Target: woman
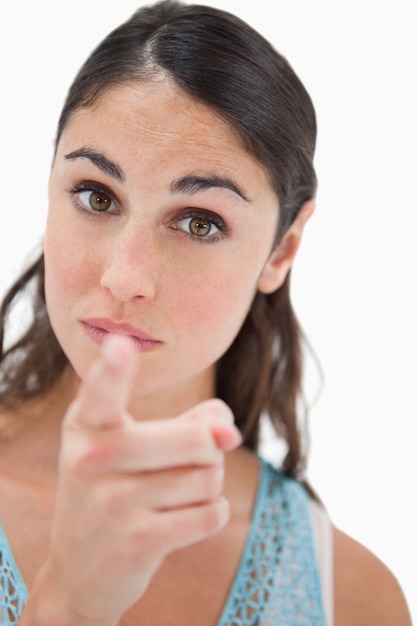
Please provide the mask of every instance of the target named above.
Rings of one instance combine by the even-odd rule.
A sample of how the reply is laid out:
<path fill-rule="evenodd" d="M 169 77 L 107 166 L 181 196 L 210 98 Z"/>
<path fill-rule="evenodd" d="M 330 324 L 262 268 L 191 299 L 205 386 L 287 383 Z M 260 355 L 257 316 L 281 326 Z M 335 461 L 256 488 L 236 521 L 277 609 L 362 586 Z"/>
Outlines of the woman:
<path fill-rule="evenodd" d="M 316 183 L 313 162 L 316 128 L 312 101 L 289 65 L 263 38 L 235 17 L 211 8 L 167 2 L 141 9 L 100 44 L 81 69 L 70 90 L 59 121 L 49 188 L 49 207 L 43 254 L 7 294 L 2 308 L 3 330 L 15 300 L 28 288 L 32 290 L 34 316 L 27 333 L 2 352 L 0 595 L 2 623 L 24 625 L 235 624 L 379 624 L 411 624 L 403 595 L 391 573 L 365 549 L 333 527 L 310 487 L 303 482 L 305 461 L 302 429 L 298 416 L 301 395 L 302 337 L 289 300 L 289 275 L 306 223 L 313 212 Z M 280 472 L 257 457 L 260 421 L 265 413 L 288 446 Z"/>

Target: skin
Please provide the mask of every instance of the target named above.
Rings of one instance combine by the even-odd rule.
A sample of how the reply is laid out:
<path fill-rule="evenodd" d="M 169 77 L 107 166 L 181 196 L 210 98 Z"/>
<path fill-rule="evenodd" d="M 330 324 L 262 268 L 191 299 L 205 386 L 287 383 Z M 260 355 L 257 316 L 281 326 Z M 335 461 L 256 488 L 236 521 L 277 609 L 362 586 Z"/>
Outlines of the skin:
<path fill-rule="evenodd" d="M 280 206 L 262 167 L 247 155 L 225 124 L 213 112 L 177 90 L 168 80 L 121 86 L 106 94 L 94 107 L 74 113 L 59 143 L 49 185 L 50 203 L 45 239 L 46 293 L 51 322 L 71 365 L 49 397 L 30 409 L 35 416 L 24 431 L 15 434 L 0 460 L 0 491 L 4 495 L 10 482 L 15 499 L 0 498 L 0 514 L 19 566 L 31 592 L 20 626 L 96 626 L 172 624 L 208 626 L 215 623 L 234 575 L 249 527 L 259 470 L 256 458 L 243 448 L 229 408 L 213 398 L 215 364 L 236 336 L 257 289 L 267 294 L 280 287 L 293 261 L 306 223 L 314 207 L 308 202 L 278 247 L 273 246 Z M 401 593 L 386 568 L 339 531 L 335 529 L 336 626 L 386 624 L 410 625 Z M 126 328 L 95 342 L 80 321 L 103 316 L 118 322 L 128 322 L 159 342 L 151 348 L 126 336 Z M 187 176 L 215 176 L 223 186 L 183 189 L 172 194 L 173 183 Z M 226 230 L 208 230 L 208 243 L 190 234 L 190 218 L 201 220 L 212 216 Z M 92 216 L 90 184 L 101 189 L 95 207 L 110 199 L 108 212 Z M 32 494 L 30 537 L 20 531 L 28 494 Z M 373 581 L 377 610 L 371 609 L 362 588 L 369 575 Z M 122 177 L 103 171 L 103 156 L 124 173 Z M 204 604 L 188 601 L 197 594 Z M 99 154 L 101 166 L 90 157 Z M 395 616 L 395 620 L 384 621 L 384 615 Z M 10 466 L 19 468 L 10 477 Z"/>
<path fill-rule="evenodd" d="M 278 201 L 263 170 L 234 139 L 226 124 L 213 113 L 177 91 L 165 81 L 148 84 L 122 87 L 110 93 L 93 109 L 83 109 L 74 114 L 60 141 L 49 185 L 50 203 L 45 240 L 46 292 L 48 309 L 55 332 L 77 374 L 82 378 L 93 357 L 98 354 L 97 345 L 86 336 L 79 320 L 100 316 L 131 323 L 161 342 L 158 349 L 141 355 L 138 375 L 133 390 L 135 398 L 132 412 L 139 416 L 144 410 L 147 420 L 155 412 L 155 394 L 159 397 L 157 413 L 164 415 L 183 410 L 202 397 L 212 397 L 214 364 L 230 345 L 243 323 L 257 288 L 270 291 L 283 279 L 282 272 L 275 271 L 276 253 L 270 258 L 278 219 Z M 86 180 L 108 188 L 116 199 L 113 213 L 83 213 L 73 207 L 87 205 L 91 192 L 71 193 L 70 189 Z M 213 187 L 195 192 L 171 192 L 170 187 L 184 176 L 211 176 L 233 179 L 248 200 L 223 187 Z M 65 158 L 86 146 L 116 163 L 124 172 L 124 183 L 105 174 L 86 157 Z M 208 237 L 190 238 L 189 223 L 192 217 L 208 214 L 225 224 L 226 232 L 216 231 L 214 224 Z M 193 387 L 196 391 L 193 400 L 189 395 Z M 71 254 L 62 254 L 63 249 L 71 250 Z"/>
<path fill-rule="evenodd" d="M 221 495 L 226 451 L 230 453 L 227 465 L 239 467 L 248 454 L 239 448 L 240 437 L 227 406 L 213 398 L 215 364 L 239 331 L 257 289 L 270 292 L 283 282 L 297 249 L 303 226 L 313 207 L 307 205 L 279 249 L 272 249 L 279 215 L 278 200 L 263 169 L 240 146 L 225 123 L 210 110 L 185 96 L 166 80 L 120 87 L 106 94 L 95 107 L 75 112 L 61 138 L 52 170 L 49 188 L 50 203 L 45 238 L 45 283 L 48 310 L 53 328 L 72 366 L 75 379 L 84 381 L 64 420 L 59 481 L 51 541 L 46 562 L 34 582 L 32 598 L 41 597 L 42 619 L 113 624 L 141 598 L 142 619 L 150 582 L 170 554 L 220 532 L 229 519 L 228 503 Z M 126 337 L 108 337 L 103 348 L 86 333 L 83 321 L 98 317 L 128 323 L 159 342 L 154 349 L 131 348 Z M 206 240 L 190 233 L 190 220 L 205 219 L 209 229 Z M 216 184 L 189 187 L 177 183 L 186 177 L 215 178 Z M 98 187 L 108 211 L 94 213 L 89 200 Z M 112 172 L 103 171 L 103 163 L 112 162 Z M 106 578 L 100 573 L 111 570 L 113 576 Z"/>

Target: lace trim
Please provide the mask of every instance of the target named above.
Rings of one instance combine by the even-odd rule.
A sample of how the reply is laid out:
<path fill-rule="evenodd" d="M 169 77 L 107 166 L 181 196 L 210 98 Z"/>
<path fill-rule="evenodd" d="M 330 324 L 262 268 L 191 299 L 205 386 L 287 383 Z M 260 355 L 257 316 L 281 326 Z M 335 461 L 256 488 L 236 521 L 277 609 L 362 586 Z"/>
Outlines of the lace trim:
<path fill-rule="evenodd" d="M 13 626 L 17 625 L 19 617 L 27 600 L 28 594 L 24 583 L 17 568 L 8 543 L 1 526 L 0 527 L 0 624 L 3 626 Z"/>
<path fill-rule="evenodd" d="M 314 549 L 312 528 L 309 509 L 309 497 L 300 483 L 285 477 L 265 461 L 261 461 L 261 474 L 251 527 L 238 572 L 218 626 L 326 626 L 321 596 L 319 575 Z M 15 563 L 6 538 L 0 524 L 0 626 L 16 626 L 28 596 L 26 588 Z"/>
<path fill-rule="evenodd" d="M 251 529 L 238 572 L 218 626 L 325 626 L 325 619 L 321 595 L 319 574 L 314 551 L 313 536 L 309 510 L 309 497 L 300 483 L 285 477 L 266 462 L 262 462 L 262 471 Z"/>

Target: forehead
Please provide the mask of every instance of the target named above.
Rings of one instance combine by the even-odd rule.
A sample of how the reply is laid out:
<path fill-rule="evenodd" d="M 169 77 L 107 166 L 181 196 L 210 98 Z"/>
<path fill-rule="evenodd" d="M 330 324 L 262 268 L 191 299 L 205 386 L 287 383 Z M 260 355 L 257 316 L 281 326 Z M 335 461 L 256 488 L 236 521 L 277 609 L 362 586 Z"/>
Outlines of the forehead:
<path fill-rule="evenodd" d="M 252 191 L 248 190 L 248 196 L 255 194 L 258 187 L 272 191 L 264 168 L 248 154 L 229 125 L 214 110 L 189 96 L 166 78 L 153 81 L 124 84 L 108 90 L 93 106 L 76 110 L 70 118 L 60 140 L 57 152 L 78 149 L 82 144 L 112 152 L 109 156 L 119 160 L 124 158 L 129 168 L 135 165 L 158 164 L 159 172 L 181 168 L 207 171 L 221 169 L 222 173 L 238 176 L 246 184 L 252 187 Z"/>

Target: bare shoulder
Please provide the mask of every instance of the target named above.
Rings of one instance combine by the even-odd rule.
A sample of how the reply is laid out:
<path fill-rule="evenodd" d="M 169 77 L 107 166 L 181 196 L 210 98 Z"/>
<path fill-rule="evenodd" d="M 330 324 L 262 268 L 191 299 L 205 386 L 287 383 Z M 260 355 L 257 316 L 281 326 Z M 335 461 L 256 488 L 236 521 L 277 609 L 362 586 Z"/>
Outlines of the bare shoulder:
<path fill-rule="evenodd" d="M 335 607 L 335 626 L 394 626 L 412 626 L 410 615 L 403 592 L 397 580 L 391 571 L 371 552 L 361 544 L 338 529 L 334 527 Z"/>

